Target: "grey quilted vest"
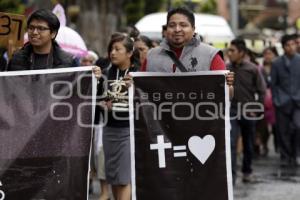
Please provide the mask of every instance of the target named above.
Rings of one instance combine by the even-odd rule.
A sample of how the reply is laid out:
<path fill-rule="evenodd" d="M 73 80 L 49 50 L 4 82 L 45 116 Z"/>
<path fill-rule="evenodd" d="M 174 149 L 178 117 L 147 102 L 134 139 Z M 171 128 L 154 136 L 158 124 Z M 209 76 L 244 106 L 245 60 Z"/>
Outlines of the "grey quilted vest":
<path fill-rule="evenodd" d="M 185 67 L 189 72 L 204 71 L 209 71 L 210 69 L 211 62 L 216 54 L 220 51 L 219 50 L 207 44 L 200 42 L 200 37 L 197 35 L 192 38 L 192 40 L 183 48 L 182 53 L 179 59 Z M 170 48 L 165 39 L 164 39 L 159 47 L 154 48 L 149 51 L 147 57 L 147 62 L 146 71 L 151 72 L 173 72 L 173 65 L 174 63 L 172 59 L 166 54 L 165 50 L 170 50 Z M 176 67 L 176 73 L 181 71 Z"/>

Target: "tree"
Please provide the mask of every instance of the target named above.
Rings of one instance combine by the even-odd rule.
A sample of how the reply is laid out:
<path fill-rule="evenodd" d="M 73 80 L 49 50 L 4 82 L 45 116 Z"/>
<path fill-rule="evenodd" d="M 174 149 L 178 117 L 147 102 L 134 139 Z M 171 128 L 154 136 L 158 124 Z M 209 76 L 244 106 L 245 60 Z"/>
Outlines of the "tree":
<path fill-rule="evenodd" d="M 207 0 L 202 4 L 201 5 L 200 11 L 203 13 L 217 14 L 217 5 L 216 0 Z"/>
<path fill-rule="evenodd" d="M 1 12 L 14 13 L 19 14 L 23 14 L 25 10 L 25 6 L 21 3 L 21 0 L 1 0 L 0 3 Z"/>
<path fill-rule="evenodd" d="M 106 48 L 110 39 L 112 33 L 119 30 L 123 27 L 129 25 L 134 25 L 140 18 L 149 13 L 156 12 L 160 9 L 164 2 L 164 0 L 150 1 L 152 0 L 90 0 L 88 1 L 82 0 L 79 1 L 80 12 L 77 23 L 77 29 L 85 40 L 89 49 L 97 50 L 101 55 L 106 55 Z"/>
<path fill-rule="evenodd" d="M 156 12 L 160 11 L 162 7 L 166 2 L 166 0 L 156 0 L 154 4 L 153 1 L 154 0 L 144 0 L 145 3 L 143 4 L 145 5 L 144 9 L 144 13 L 145 15 Z"/>
<path fill-rule="evenodd" d="M 117 30 L 117 27 L 120 27 L 120 23 L 124 12 L 122 8 L 124 0 L 93 0 L 85 1 L 81 0 L 83 1 L 79 1 L 80 11 L 80 16 L 77 23 L 77 28 L 84 39 L 89 49 L 97 50 L 101 55 L 106 55 L 107 51 L 106 51 L 108 43 L 110 39 L 111 34 Z"/>
<path fill-rule="evenodd" d="M 130 1 L 129 2 L 125 2 L 125 11 L 127 18 L 127 24 L 130 25 L 134 25 L 144 14 L 145 1 L 143 0 L 135 0 L 134 2 Z"/>
<path fill-rule="evenodd" d="M 150 13 L 158 12 L 161 8 L 164 2 L 164 0 L 155 0 L 157 1 L 149 0 L 128 0 L 124 2 L 125 6 L 125 13 L 127 17 L 127 25 L 133 25 L 140 19 L 145 15 L 149 14 Z"/>

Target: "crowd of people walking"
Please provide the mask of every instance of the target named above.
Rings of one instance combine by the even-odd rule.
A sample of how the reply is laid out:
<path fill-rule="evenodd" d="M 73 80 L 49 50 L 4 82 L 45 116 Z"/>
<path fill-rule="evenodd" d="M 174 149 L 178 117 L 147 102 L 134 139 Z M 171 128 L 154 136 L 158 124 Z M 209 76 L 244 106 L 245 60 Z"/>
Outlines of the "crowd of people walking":
<path fill-rule="evenodd" d="M 94 51 L 90 50 L 81 59 L 63 51 L 55 41 L 60 24 L 58 18 L 48 10 L 37 10 L 27 19 L 27 29 L 29 41 L 8 60 L 1 50 L 1 70 L 9 71 L 47 69 L 54 68 L 99 65 L 93 69 L 99 79 L 98 92 L 103 98 L 98 103 L 95 124 L 102 124 L 95 129 L 94 154 L 93 163 L 95 174 L 92 178 L 100 180 L 101 186 L 100 200 L 110 199 L 110 186 L 115 200 L 129 200 L 131 191 L 130 142 L 128 111 L 128 96 L 127 85 L 122 83 L 130 79 L 129 73 L 135 71 L 181 73 L 194 71 L 227 70 L 234 72 L 227 75 L 226 80 L 232 92 L 230 113 L 231 119 L 231 149 L 233 184 L 237 178 L 237 158 L 239 137 L 242 141 L 242 182 L 247 183 L 255 183 L 254 172 L 252 162 L 255 155 L 268 156 L 269 149 L 268 144 L 269 137 L 273 134 L 275 150 L 280 154 L 279 166 L 284 167 L 298 167 L 297 159 L 300 146 L 300 70 L 299 66 L 300 60 L 300 37 L 296 34 L 287 34 L 282 36 L 281 43 L 284 53 L 280 56 L 274 46 L 268 46 L 261 53 L 261 62 L 257 62 L 257 58 L 250 56 L 251 52 L 247 47 L 244 39 L 239 37 L 231 41 L 228 49 L 220 50 L 205 43 L 195 31 L 195 21 L 194 14 L 186 8 L 176 8 L 169 11 L 167 17 L 167 23 L 164 27 L 163 38 L 159 45 L 146 36 L 128 32 L 119 32 L 112 34 L 109 40 L 107 55 L 100 56 Z M 109 110 L 104 128 L 101 114 L 104 108 Z M 107 78 L 108 87 L 105 91 L 102 86 L 104 74 Z M 120 91 L 116 91 L 116 87 L 121 87 Z M 121 117 L 126 120 L 121 120 L 115 116 Z"/>

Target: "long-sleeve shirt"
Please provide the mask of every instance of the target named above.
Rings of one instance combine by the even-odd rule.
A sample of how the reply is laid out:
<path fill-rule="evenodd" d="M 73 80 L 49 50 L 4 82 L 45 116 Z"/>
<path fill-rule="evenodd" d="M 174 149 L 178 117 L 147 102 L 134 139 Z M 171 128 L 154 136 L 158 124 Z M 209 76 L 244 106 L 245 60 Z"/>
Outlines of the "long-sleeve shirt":
<path fill-rule="evenodd" d="M 233 65 L 234 64 L 229 64 L 227 68 L 231 71 L 235 73 L 234 89 L 234 95 L 231 104 L 231 108 L 236 108 L 238 107 L 238 103 L 242 105 L 246 103 L 252 102 L 256 102 L 263 103 L 265 91 L 266 91 L 266 85 L 261 73 L 257 66 L 252 63 L 247 61 L 243 61 L 241 64 Z M 253 108 L 257 108 L 257 106 L 253 106 Z"/>

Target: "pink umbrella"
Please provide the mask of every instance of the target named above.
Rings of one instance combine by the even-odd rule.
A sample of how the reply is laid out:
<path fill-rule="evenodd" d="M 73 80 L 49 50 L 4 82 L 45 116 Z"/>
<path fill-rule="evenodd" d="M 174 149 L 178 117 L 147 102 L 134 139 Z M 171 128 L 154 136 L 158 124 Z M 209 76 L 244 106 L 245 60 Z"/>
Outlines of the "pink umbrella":
<path fill-rule="evenodd" d="M 70 53 L 77 56 L 81 57 L 86 55 L 87 53 L 87 49 L 85 43 L 80 35 L 74 30 L 66 26 L 66 18 L 64 9 L 62 5 L 58 3 L 57 3 L 52 11 L 58 18 L 60 22 L 60 27 L 56 40 L 61 47 L 61 48 Z"/>
<path fill-rule="evenodd" d="M 61 26 L 63 27 L 60 27 L 56 40 L 61 47 L 61 48 L 70 53 L 77 56 L 81 57 L 87 54 L 87 48 L 84 41 L 80 35 L 74 30 L 66 26 Z"/>
<path fill-rule="evenodd" d="M 66 26 L 61 26 L 58 32 L 56 39 L 57 42 L 63 50 L 72 54 L 76 56 L 81 57 L 85 56 L 87 53 L 87 48 L 84 41 L 80 35 L 74 30 Z M 27 32 L 24 36 L 24 41 L 25 43 L 28 42 L 28 36 Z"/>

